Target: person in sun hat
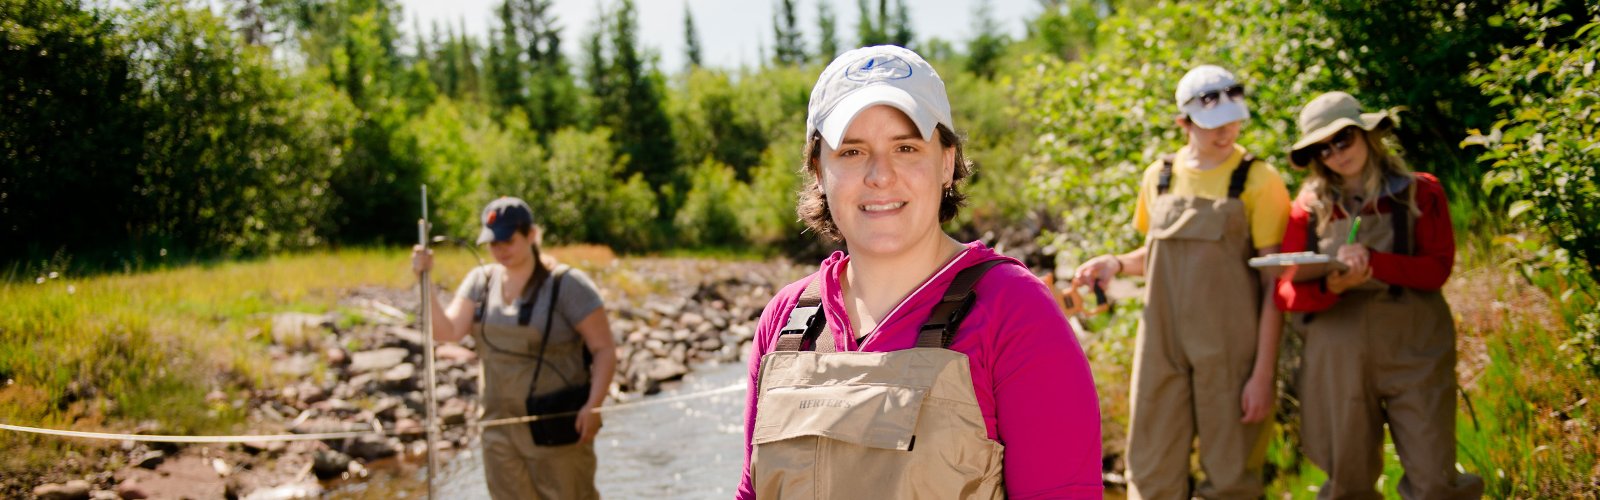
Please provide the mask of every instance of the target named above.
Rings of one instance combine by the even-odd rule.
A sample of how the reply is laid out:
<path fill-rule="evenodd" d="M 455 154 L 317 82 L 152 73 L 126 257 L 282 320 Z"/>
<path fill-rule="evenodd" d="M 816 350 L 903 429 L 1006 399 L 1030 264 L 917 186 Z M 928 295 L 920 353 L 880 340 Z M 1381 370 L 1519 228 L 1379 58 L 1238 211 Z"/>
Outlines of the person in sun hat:
<path fill-rule="evenodd" d="M 838 56 L 819 76 L 808 106 L 799 215 L 813 231 L 846 247 L 823 261 L 818 271 L 781 289 L 761 314 L 751 353 L 746 428 L 746 464 L 736 498 L 1102 498 L 1099 403 L 1087 361 L 1050 291 L 1021 264 L 978 242 L 960 243 L 944 232 L 940 224 L 955 217 L 965 198 L 959 185 L 972 172 L 953 127 L 949 101 L 938 73 L 917 53 L 893 45 L 858 48 Z"/>
<path fill-rule="evenodd" d="M 1131 395 L 1131 416 L 1126 458 L 1130 498 L 1252 498 L 1262 496 L 1266 422 L 1274 407 L 1276 359 L 1282 321 L 1270 295 L 1272 277 L 1261 276 L 1246 264 L 1249 258 L 1278 251 L 1290 202 L 1287 189 L 1277 171 L 1235 141 L 1250 115 L 1243 85 L 1229 72 L 1212 64 L 1192 69 L 1178 81 L 1175 99 L 1179 114 L 1175 121 L 1187 136 L 1187 145 L 1155 162 L 1144 171 L 1133 215 L 1135 229 L 1146 235 L 1146 244 L 1128 253 L 1094 257 L 1077 268 L 1072 283 L 1106 285 L 1117 275 L 1145 275 L 1145 307 L 1137 335 Z M 1196 437 L 1204 480 L 1195 485 L 1189 475 L 1191 454 Z"/>
<path fill-rule="evenodd" d="M 1404 498 L 1480 498 L 1484 489 L 1480 477 L 1457 472 L 1455 435 L 1456 399 L 1454 318 L 1440 290 L 1454 267 L 1455 247 L 1447 199 L 1441 183 L 1432 175 L 1414 172 L 1383 143 L 1397 123 L 1390 111 L 1363 113 L 1359 101 L 1345 92 L 1328 92 L 1305 104 L 1298 118 L 1300 135 L 1289 156 L 1294 166 L 1311 170 L 1290 212 L 1283 251 L 1311 251 L 1334 256 L 1349 268 L 1315 280 L 1298 280 L 1288 272 L 1276 283 L 1276 302 L 1306 332 L 1299 391 L 1302 417 L 1301 441 L 1307 457 L 1329 476 L 1318 492 L 1319 498 L 1379 498 L 1375 483 L 1382 470 L 1383 429 L 1387 425 L 1405 472 L 1398 489 Z"/>
<path fill-rule="evenodd" d="M 435 294 L 432 305 L 434 340 L 453 342 L 472 334 L 482 363 L 484 420 L 566 412 L 542 409 L 535 401 L 563 400 L 577 416 L 545 419 L 528 424 L 502 425 L 484 428 L 481 440 L 486 485 L 492 498 L 599 499 L 595 483 L 597 465 L 593 440 L 602 423 L 597 409 L 603 404 L 616 366 L 615 346 L 602 299 L 593 281 L 583 272 L 561 264 L 541 250 L 542 228 L 535 224 L 531 208 L 520 198 L 502 197 L 487 204 L 481 216 L 482 227 L 476 243 L 488 246 L 495 262 L 475 268 L 461 282 L 447 308 Z M 433 267 L 432 253 L 418 246 L 413 250 L 412 269 L 419 274 Z"/>

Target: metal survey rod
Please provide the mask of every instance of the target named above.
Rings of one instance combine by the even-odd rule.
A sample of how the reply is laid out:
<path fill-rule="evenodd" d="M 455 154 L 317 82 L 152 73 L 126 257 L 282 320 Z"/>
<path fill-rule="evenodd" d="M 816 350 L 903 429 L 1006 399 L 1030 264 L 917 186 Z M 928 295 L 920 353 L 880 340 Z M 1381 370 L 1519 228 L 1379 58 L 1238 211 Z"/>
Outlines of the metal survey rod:
<path fill-rule="evenodd" d="M 426 409 L 425 413 L 428 498 L 435 499 L 435 471 L 437 467 L 436 449 L 438 429 L 436 417 L 436 406 L 435 355 L 432 325 L 432 305 L 430 271 L 424 270 L 420 277 L 420 287 L 421 309 L 419 318 L 425 346 L 424 388 Z M 419 242 L 424 252 L 428 251 L 429 239 L 427 189 L 425 183 L 421 188 L 421 209 L 422 217 L 418 222 L 418 230 Z"/>

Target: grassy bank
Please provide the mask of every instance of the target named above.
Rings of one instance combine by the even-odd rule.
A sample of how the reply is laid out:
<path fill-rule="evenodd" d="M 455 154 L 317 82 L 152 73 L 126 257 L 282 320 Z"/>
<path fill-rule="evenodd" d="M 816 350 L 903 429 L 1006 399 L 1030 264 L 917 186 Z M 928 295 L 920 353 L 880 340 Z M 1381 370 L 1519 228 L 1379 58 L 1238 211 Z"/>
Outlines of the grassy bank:
<path fill-rule="evenodd" d="M 415 282 L 408 271 L 408 251 L 364 249 L 282 256 L 252 261 L 193 266 L 136 274 L 112 274 L 83 279 L 58 274 L 0 284 L 0 422 L 55 428 L 182 434 L 228 433 L 242 430 L 244 411 L 227 403 L 239 391 L 273 382 L 266 347 L 270 341 L 271 314 L 289 311 L 324 313 L 336 307 L 341 295 L 358 286 L 405 288 Z M 7 432 L 0 434 L 0 449 L 17 451 L 0 457 L 0 476 L 13 476 L 64 459 L 89 464 L 108 442 L 68 441 Z M 462 250 L 441 249 L 434 281 L 453 287 L 474 264 L 473 256 Z M 570 247 L 551 250 L 558 258 L 585 267 L 609 262 L 615 256 L 601 247 Z M 229 397 L 207 399 L 215 390 Z"/>

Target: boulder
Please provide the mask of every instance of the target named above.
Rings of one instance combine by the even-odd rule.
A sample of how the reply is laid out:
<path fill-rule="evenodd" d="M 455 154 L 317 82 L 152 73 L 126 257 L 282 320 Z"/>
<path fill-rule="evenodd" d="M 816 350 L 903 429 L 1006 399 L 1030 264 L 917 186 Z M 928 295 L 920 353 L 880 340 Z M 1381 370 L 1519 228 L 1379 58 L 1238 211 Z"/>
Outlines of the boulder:
<path fill-rule="evenodd" d="M 86 480 L 73 480 L 65 483 L 39 485 L 33 491 L 33 495 L 42 500 L 76 500 L 89 498 L 91 486 Z"/>
<path fill-rule="evenodd" d="M 350 362 L 349 371 L 353 373 L 361 373 L 388 370 L 403 363 L 410 352 L 405 348 L 391 347 L 354 353 Z"/>

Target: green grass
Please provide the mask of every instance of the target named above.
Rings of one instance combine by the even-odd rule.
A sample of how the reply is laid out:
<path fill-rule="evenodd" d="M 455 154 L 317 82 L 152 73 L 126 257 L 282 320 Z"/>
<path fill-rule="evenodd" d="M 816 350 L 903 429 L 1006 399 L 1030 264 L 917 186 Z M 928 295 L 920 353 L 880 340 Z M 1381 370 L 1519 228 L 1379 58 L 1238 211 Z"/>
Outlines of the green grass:
<path fill-rule="evenodd" d="M 271 314 L 288 311 L 324 312 L 333 308 L 343 291 L 357 284 L 401 288 L 412 285 L 407 250 L 362 249 L 281 256 L 234 263 L 202 264 L 135 274 L 107 274 L 84 278 L 69 275 L 0 283 L 0 423 L 84 430 L 125 431 L 140 427 L 147 432 L 182 434 L 228 433 L 238 431 L 246 411 L 229 403 L 247 389 L 275 382 L 266 353 Z M 0 433 L 0 449 L 17 451 L 0 457 L 0 475 L 20 473 L 67 456 L 88 456 L 116 443 L 48 439 L 11 432 Z M 453 287 L 475 263 L 466 251 L 441 249 L 434 281 Z M 230 395 L 223 401 L 207 403 L 205 395 L 216 389 Z M 598 252 L 587 250 L 576 256 L 598 258 Z"/>

